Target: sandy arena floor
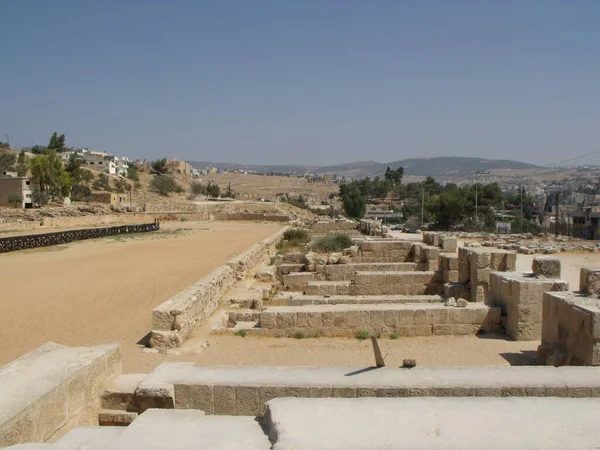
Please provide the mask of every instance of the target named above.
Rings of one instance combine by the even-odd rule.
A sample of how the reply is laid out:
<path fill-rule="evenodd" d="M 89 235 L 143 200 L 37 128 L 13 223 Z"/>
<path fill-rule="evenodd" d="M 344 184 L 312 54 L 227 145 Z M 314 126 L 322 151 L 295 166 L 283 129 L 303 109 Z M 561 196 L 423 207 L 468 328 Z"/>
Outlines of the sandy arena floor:
<path fill-rule="evenodd" d="M 174 222 L 161 224 L 160 232 L 79 242 L 66 245 L 4 254 L 0 255 L 0 365 L 8 362 L 48 341 L 69 345 L 91 345 L 120 342 L 125 359 L 129 355 L 139 357 L 145 356 L 135 344 L 150 331 L 152 309 L 244 250 L 277 231 L 281 226 L 276 224 L 231 222 L 215 223 Z M 135 367 L 135 362 L 125 362 Z"/>

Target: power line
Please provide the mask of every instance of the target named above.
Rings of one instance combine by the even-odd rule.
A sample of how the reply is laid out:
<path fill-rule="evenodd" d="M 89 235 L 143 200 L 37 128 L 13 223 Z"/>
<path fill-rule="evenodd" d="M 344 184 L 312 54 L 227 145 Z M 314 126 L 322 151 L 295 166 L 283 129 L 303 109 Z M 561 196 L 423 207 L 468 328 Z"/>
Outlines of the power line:
<path fill-rule="evenodd" d="M 582 159 L 593 156 L 600 155 L 600 150 L 591 153 L 572 158 L 566 160 L 551 164 L 547 165 L 547 167 L 555 166 L 574 161 Z"/>

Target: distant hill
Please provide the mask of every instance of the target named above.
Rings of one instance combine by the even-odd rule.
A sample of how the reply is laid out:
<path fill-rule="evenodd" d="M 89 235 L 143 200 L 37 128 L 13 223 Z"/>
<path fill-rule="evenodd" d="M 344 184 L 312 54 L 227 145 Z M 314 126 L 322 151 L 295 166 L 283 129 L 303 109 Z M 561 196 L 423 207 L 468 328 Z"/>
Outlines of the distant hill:
<path fill-rule="evenodd" d="M 400 160 L 383 164 L 371 161 L 324 167 L 320 167 L 316 172 L 320 174 L 325 173 L 334 173 L 355 178 L 371 177 L 384 174 L 387 167 L 395 168 L 403 166 L 405 175 L 422 176 L 431 176 L 440 178 L 449 177 L 456 177 L 473 175 L 477 171 L 501 169 L 533 169 L 539 167 L 532 164 L 508 160 L 491 160 L 479 158 L 463 157 L 437 157 L 435 158 L 417 158 Z"/>
<path fill-rule="evenodd" d="M 420 176 L 430 176 L 442 178 L 469 176 L 479 171 L 506 169 L 534 169 L 540 167 L 532 164 L 508 160 L 491 160 L 482 158 L 464 157 L 436 157 L 434 158 L 419 158 L 405 159 L 387 163 L 380 163 L 373 161 L 362 161 L 329 166 L 279 165 L 245 165 L 230 163 L 212 163 L 191 161 L 192 166 L 199 168 L 214 167 L 224 170 L 252 170 L 262 173 L 272 172 L 293 173 L 334 174 L 358 179 L 383 175 L 388 166 L 394 169 L 403 166 L 405 175 Z"/>
<path fill-rule="evenodd" d="M 214 167 L 221 170 L 236 170 L 255 171 L 261 173 L 268 173 L 272 172 L 285 173 L 297 173 L 302 174 L 314 171 L 321 166 L 309 165 L 254 165 L 230 163 L 209 162 L 195 161 L 189 161 L 192 167 L 200 169 L 210 167 Z"/>

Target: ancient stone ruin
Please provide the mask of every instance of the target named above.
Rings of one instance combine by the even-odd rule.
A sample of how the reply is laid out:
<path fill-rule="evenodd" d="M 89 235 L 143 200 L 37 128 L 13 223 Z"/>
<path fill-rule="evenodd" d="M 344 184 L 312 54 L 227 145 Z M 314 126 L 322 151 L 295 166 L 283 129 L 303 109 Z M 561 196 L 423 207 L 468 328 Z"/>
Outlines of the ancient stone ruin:
<path fill-rule="evenodd" d="M 571 292 L 562 277 L 559 259 L 534 259 L 531 272 L 516 272 L 516 251 L 486 247 L 459 247 L 455 236 L 427 232 L 421 241 L 394 237 L 384 227 L 365 221 L 353 226 L 331 222 L 308 230 L 312 241 L 288 252 L 282 251 L 283 231 L 253 247 L 153 310 L 149 345 L 162 352 L 181 347 L 199 325 L 215 319 L 217 333 L 284 338 L 299 334 L 350 337 L 361 333 L 382 338 L 411 336 L 488 335 L 493 338 L 540 341 L 539 365 L 499 367 L 289 367 L 203 366 L 185 362 L 164 362 L 148 374 L 121 374 L 120 352 L 117 344 L 78 349 L 50 343 L 0 368 L 0 447 L 29 442 L 20 449 L 181 449 L 450 448 L 594 448 L 598 446 L 597 426 L 600 415 L 600 269 L 582 269 L 579 291 Z M 351 246 L 334 252 L 313 251 L 310 243 L 319 236 L 341 232 L 351 237 Z M 532 420 L 514 420 L 515 411 Z"/>

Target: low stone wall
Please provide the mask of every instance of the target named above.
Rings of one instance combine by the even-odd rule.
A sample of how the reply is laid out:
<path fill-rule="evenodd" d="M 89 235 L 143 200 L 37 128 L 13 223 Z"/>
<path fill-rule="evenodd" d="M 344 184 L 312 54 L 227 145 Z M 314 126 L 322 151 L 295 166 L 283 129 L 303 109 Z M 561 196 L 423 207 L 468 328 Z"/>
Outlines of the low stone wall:
<path fill-rule="evenodd" d="M 45 217 L 41 220 L 37 221 L 30 221 L 16 222 L 0 223 L 0 231 L 17 230 L 30 230 L 54 228 L 62 228 L 77 227 L 95 225 L 101 225 L 123 223 L 121 224 L 138 223 L 153 221 L 152 217 L 146 214 L 138 213 L 125 213 L 123 214 L 96 214 L 84 216 L 68 217 Z"/>
<path fill-rule="evenodd" d="M 231 221 L 258 221 L 281 222 L 287 222 L 291 220 L 291 216 L 279 214 L 257 213 L 230 213 L 228 214 L 215 214 L 214 217 L 215 220 Z"/>
<path fill-rule="evenodd" d="M 154 395 L 161 403 L 166 395 L 170 396 L 173 406 L 178 409 L 198 409 L 214 415 L 263 415 L 266 409 L 265 403 L 273 398 L 286 397 L 336 397 L 345 398 L 368 397 L 489 397 L 600 397 L 600 368 L 546 367 L 419 367 L 409 370 L 398 368 L 381 368 L 374 370 L 340 367 L 269 367 L 229 366 L 208 367 L 187 363 L 164 363 L 157 367 L 138 388 L 136 395 L 144 398 L 144 404 L 153 405 Z"/>
<path fill-rule="evenodd" d="M 93 347 L 69 347 L 53 343 L 48 343 L 0 368 L 0 447 L 28 442 L 44 442 L 54 440 L 78 425 L 98 425 L 98 412 L 105 383 L 109 378 L 119 375 L 121 371 L 121 355 L 117 344 L 104 345 Z"/>
<path fill-rule="evenodd" d="M 412 255 L 414 243 L 410 241 L 390 240 L 367 240 L 359 242 L 357 255 L 352 258 L 352 261 L 358 263 L 396 262 L 413 262 Z"/>
<path fill-rule="evenodd" d="M 315 280 L 322 281 L 350 281 L 354 280 L 356 273 L 360 271 L 378 272 L 383 271 L 392 271 L 396 272 L 407 271 L 417 271 L 419 268 L 419 264 L 410 262 L 412 263 L 366 263 L 346 264 L 324 265 L 316 265 Z"/>
<path fill-rule="evenodd" d="M 324 336 L 353 336 L 359 332 L 367 332 L 379 335 L 389 335 L 395 332 L 401 336 L 464 335 L 474 334 L 480 331 L 491 332 L 500 332 L 500 309 L 480 304 L 470 304 L 465 308 L 445 306 L 441 304 L 422 303 L 418 304 L 352 305 L 321 305 L 290 307 L 268 307 L 260 313 L 259 320 L 260 329 L 248 330 L 256 334 L 283 337 L 292 337 L 298 333 L 313 334 Z"/>
<path fill-rule="evenodd" d="M 528 341 L 540 339 L 542 334 L 542 314 L 544 293 L 550 291 L 567 291 L 569 286 L 567 281 L 540 278 L 530 273 L 512 272 L 493 272 L 490 276 L 490 303 L 501 308 L 503 317 L 503 321 L 507 335 L 515 340 L 523 340 Z"/>
<path fill-rule="evenodd" d="M 353 231 L 358 229 L 358 224 L 355 222 L 314 222 L 311 227 L 310 231 L 313 233 L 319 233 L 317 234 L 335 232 Z"/>
<path fill-rule="evenodd" d="M 176 295 L 153 310 L 152 317 L 152 330 L 150 336 L 150 346 L 164 351 L 170 348 L 179 347 L 184 343 L 193 332 L 197 326 L 204 322 L 218 307 L 224 293 L 234 285 L 236 281 L 244 278 L 249 268 L 258 264 L 268 256 L 283 239 L 283 234 L 287 228 L 278 232 L 229 261 L 226 265 L 220 267 L 209 274 L 193 285 Z"/>

